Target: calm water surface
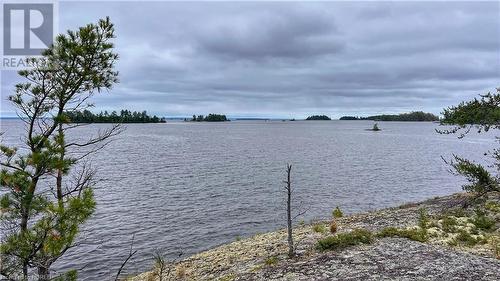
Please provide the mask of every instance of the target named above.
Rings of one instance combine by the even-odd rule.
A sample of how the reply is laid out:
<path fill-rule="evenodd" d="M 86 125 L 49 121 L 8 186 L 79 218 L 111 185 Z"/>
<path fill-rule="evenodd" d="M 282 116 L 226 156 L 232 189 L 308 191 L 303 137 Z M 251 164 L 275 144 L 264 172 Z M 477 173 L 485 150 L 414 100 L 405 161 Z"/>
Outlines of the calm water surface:
<path fill-rule="evenodd" d="M 246 236 L 283 227 L 284 212 L 282 186 L 286 162 L 294 165 L 292 173 L 297 199 L 310 208 L 302 219 L 307 220 L 327 217 L 335 206 L 339 206 L 348 213 L 352 213 L 396 205 L 459 191 L 463 180 L 448 173 L 441 156 L 450 157 L 453 152 L 476 159 L 495 144 L 492 134 L 479 135 L 473 134 L 459 141 L 455 136 L 439 135 L 434 131 L 439 125 L 432 123 L 379 122 L 382 132 L 365 131 L 373 125 L 368 121 L 300 121 L 292 122 L 236 121 L 225 123 L 195 123 L 173 122 L 165 124 L 132 124 L 108 146 L 92 158 L 94 167 L 98 167 L 97 209 L 92 219 L 85 225 L 80 239 L 84 244 L 68 253 L 56 266 L 58 270 L 80 269 L 82 280 L 110 280 L 127 254 L 130 240 L 135 235 L 134 247 L 140 250 L 128 265 L 127 273 L 146 271 L 152 266 L 152 253 L 157 249 L 171 257 L 180 251 L 188 255 Z M 23 129 L 22 122 L 14 120 L 1 120 L 1 131 L 7 132 L 2 141 L 8 144 L 19 144 Z M 75 138 L 85 138 L 108 125 L 99 124 L 77 129 Z"/>

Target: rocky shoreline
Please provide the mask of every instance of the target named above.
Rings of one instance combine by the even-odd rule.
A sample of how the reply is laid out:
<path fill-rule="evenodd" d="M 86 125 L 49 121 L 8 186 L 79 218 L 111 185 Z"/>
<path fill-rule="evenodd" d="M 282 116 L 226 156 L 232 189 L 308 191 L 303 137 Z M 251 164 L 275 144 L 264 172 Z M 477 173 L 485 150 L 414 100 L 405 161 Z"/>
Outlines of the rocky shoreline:
<path fill-rule="evenodd" d="M 500 275 L 500 194 L 492 194 L 485 202 L 466 208 L 455 208 L 469 195 L 462 193 L 439 197 L 422 202 L 334 219 L 338 230 L 332 234 L 329 230 L 330 221 L 318 222 L 312 224 L 296 226 L 293 233 L 297 248 L 297 256 L 292 259 L 286 258 L 287 248 L 285 230 L 266 233 L 230 243 L 192 256 L 167 266 L 161 275 L 163 280 L 373 280 L 498 280 Z M 349 233 L 355 229 L 364 229 L 373 234 L 373 243 L 356 245 L 343 249 L 320 251 L 316 246 L 319 240 L 342 233 Z M 158 267 L 150 271 L 128 279 L 135 281 L 160 280 Z M 413 237 L 413 232 L 420 235 Z"/>

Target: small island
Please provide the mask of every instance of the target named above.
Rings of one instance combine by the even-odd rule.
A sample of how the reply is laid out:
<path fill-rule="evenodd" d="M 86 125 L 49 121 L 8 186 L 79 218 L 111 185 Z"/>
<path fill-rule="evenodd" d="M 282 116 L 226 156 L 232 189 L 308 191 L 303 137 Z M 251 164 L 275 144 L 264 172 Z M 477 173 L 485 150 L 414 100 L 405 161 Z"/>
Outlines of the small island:
<path fill-rule="evenodd" d="M 164 117 L 157 117 L 156 115 L 152 116 L 148 115 L 146 111 L 139 112 L 137 111 L 121 110 L 119 115 L 115 110 L 110 113 L 106 111 L 95 114 L 88 110 L 81 111 L 66 111 L 65 114 L 69 119 L 71 123 L 165 123 L 166 121 Z"/>
<path fill-rule="evenodd" d="M 389 115 L 387 114 L 370 116 L 366 117 L 348 116 L 343 116 L 338 120 L 362 120 L 385 121 L 416 121 L 420 122 L 427 121 L 439 121 L 439 117 L 431 113 L 426 113 L 422 111 L 414 111 L 414 112 L 398 114 L 396 115 Z"/>
<path fill-rule="evenodd" d="M 375 123 L 371 129 L 367 129 L 365 130 L 372 131 L 381 131 L 381 129 L 379 128 L 377 123 Z"/>
<path fill-rule="evenodd" d="M 184 119 L 186 120 L 184 121 L 199 122 L 224 122 L 229 121 L 231 120 L 227 119 L 226 115 L 218 114 L 210 114 L 207 116 L 201 115 L 195 116 L 197 115 L 193 115 L 191 120 Z"/>
<path fill-rule="evenodd" d="M 325 115 L 313 115 L 308 117 L 304 120 L 331 120 L 331 118 Z"/>

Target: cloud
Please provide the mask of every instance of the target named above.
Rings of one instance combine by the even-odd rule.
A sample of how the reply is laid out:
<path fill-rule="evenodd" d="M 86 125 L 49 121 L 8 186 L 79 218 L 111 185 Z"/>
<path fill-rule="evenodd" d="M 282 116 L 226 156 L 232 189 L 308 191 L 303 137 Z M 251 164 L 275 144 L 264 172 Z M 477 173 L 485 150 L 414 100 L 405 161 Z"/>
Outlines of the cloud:
<path fill-rule="evenodd" d="M 334 19 L 322 13 L 305 13 L 294 10 L 286 10 L 270 11 L 250 17 L 244 17 L 224 18 L 201 28 L 196 36 L 197 46 L 200 50 L 212 54 L 219 55 L 238 60 L 255 60 L 280 58 L 301 59 L 330 54 L 334 54 L 342 50 L 344 43 L 337 34 L 337 30 L 334 24 Z"/>
<path fill-rule="evenodd" d="M 240 115 L 302 117 L 315 113 L 323 113 L 338 116 L 346 114 L 359 115 L 421 110 L 439 113 L 442 108 L 459 102 L 500 85 L 500 40 L 500 2 L 340 2 L 312 3 L 246 2 L 242 3 L 106 2 L 60 2 L 60 30 L 73 29 L 108 15 L 116 25 L 116 48 L 121 57 L 118 66 L 121 81 L 110 94 L 95 96 L 94 101 L 98 109 L 109 110 L 127 108 L 134 110 L 148 110 L 155 114 L 186 116 L 196 113 L 218 112 L 236 116 Z M 3 101 L 17 79 L 14 74 L 5 74 L 2 78 L 2 116 L 14 110 Z"/>

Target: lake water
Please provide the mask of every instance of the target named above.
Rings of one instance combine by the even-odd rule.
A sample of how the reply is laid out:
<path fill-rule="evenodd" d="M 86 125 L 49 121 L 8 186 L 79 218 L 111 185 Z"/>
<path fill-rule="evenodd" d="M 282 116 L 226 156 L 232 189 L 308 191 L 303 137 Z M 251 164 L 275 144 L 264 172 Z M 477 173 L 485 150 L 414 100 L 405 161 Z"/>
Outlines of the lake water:
<path fill-rule="evenodd" d="M 79 268 L 82 280 L 108 280 L 113 278 L 127 254 L 131 237 L 135 235 L 134 248 L 139 250 L 127 267 L 126 273 L 147 271 L 152 265 L 152 255 L 156 248 L 170 257 L 182 250 L 185 256 L 243 237 L 284 227 L 284 202 L 283 183 L 286 163 L 291 163 L 293 186 L 297 200 L 309 209 L 302 220 L 328 217 L 335 206 L 340 206 L 347 214 L 396 205 L 460 191 L 463 180 L 448 173 L 441 156 L 448 158 L 454 153 L 479 159 L 485 151 L 495 146 L 493 134 L 472 134 L 461 140 L 452 135 L 436 134 L 437 123 L 423 123 L 379 122 L 382 132 L 365 131 L 373 125 L 372 121 L 298 121 L 294 122 L 234 121 L 225 123 L 205 123 L 171 122 L 164 124 L 132 124 L 108 146 L 92 157 L 94 167 L 98 168 L 97 209 L 94 216 L 85 226 L 80 239 L 84 244 L 67 253 L 55 267 L 60 270 Z M 23 129 L 22 121 L 3 119 L 0 130 L 6 132 L 2 142 L 9 144 L 19 144 Z M 91 133 L 108 125 L 100 124 L 80 128 L 75 133 L 75 138 L 87 138 Z"/>

